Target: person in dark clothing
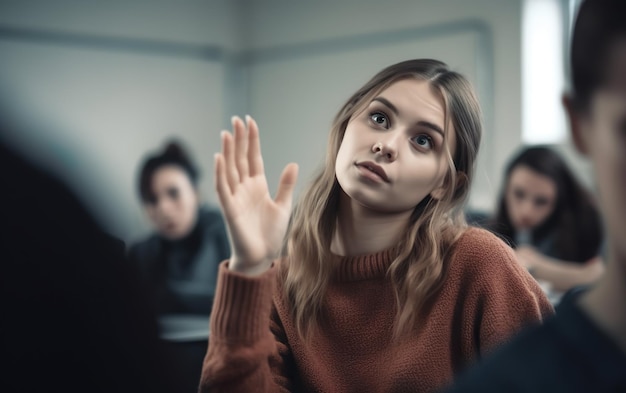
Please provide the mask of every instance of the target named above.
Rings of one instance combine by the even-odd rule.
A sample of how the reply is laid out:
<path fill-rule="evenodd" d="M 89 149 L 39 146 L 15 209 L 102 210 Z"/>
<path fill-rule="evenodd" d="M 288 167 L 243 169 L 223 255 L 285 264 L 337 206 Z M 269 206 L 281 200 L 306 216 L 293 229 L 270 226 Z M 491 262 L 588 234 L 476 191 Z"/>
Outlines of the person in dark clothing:
<path fill-rule="evenodd" d="M 218 264 L 229 257 L 230 253 L 225 225 L 220 211 L 200 205 L 197 186 L 198 172 L 178 143 L 170 142 L 163 152 L 148 158 L 142 165 L 139 178 L 139 194 L 145 210 L 157 231 L 144 240 L 132 245 L 129 249 L 129 260 L 139 268 L 147 290 L 159 314 L 210 314 L 217 277 Z"/>
<path fill-rule="evenodd" d="M 563 101 L 569 117 L 573 139 L 578 150 L 592 160 L 608 243 L 608 257 L 607 270 L 601 280 L 583 293 L 572 297 L 558 307 L 556 316 L 540 327 L 527 331 L 484 362 L 460 377 L 448 392 L 550 392 L 626 392 L 626 203 L 626 93 L 626 3 L 622 0 L 585 0 L 579 9 L 573 35 L 571 57 L 573 91 Z"/>
<path fill-rule="evenodd" d="M 74 195 L 63 183 L 28 162 L 0 140 L 0 183 L 3 189 L 0 195 L 0 307 L 2 314 L 0 345 L 3 361 L 0 392 L 174 392 L 177 379 L 167 361 L 168 356 L 158 339 L 156 318 L 146 299 L 138 289 L 139 277 L 126 260 L 122 242 L 106 234 Z"/>

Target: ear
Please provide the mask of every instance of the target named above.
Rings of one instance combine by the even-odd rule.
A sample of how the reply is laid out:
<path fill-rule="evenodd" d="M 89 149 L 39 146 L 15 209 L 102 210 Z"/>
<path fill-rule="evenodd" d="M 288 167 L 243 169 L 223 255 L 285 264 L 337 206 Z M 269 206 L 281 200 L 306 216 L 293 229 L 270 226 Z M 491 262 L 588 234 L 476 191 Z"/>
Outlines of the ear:
<path fill-rule="evenodd" d="M 439 200 L 443 198 L 445 194 L 446 189 L 444 185 L 441 185 L 441 186 L 433 190 L 430 194 L 431 198 L 436 199 L 434 200 Z"/>
<path fill-rule="evenodd" d="M 445 196 L 448 185 L 444 178 L 439 186 L 433 190 L 430 194 L 431 198 L 437 200 L 441 200 Z M 467 186 L 468 179 L 466 174 L 460 171 L 456 171 L 456 179 L 455 190 L 454 194 L 455 196 L 460 190 L 460 188 Z"/>
<path fill-rule="evenodd" d="M 566 112 L 566 116 L 569 122 L 571 135 L 574 144 L 578 152 L 586 156 L 588 153 L 587 139 L 582 130 L 581 123 L 581 115 L 580 111 L 576 109 L 572 97 L 567 94 L 563 94 L 562 99 L 562 103 Z"/>

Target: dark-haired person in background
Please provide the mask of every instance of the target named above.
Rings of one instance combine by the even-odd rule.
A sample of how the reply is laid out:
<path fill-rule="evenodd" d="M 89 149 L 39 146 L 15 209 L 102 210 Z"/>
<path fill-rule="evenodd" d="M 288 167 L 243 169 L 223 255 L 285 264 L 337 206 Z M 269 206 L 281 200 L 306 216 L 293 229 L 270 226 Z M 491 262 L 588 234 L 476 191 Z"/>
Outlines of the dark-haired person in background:
<path fill-rule="evenodd" d="M 142 164 L 139 177 L 139 193 L 143 206 L 155 229 L 154 233 L 144 240 L 131 246 L 129 250 L 129 259 L 139 267 L 149 293 L 159 314 L 210 314 L 216 284 L 218 263 L 231 255 L 225 227 L 221 212 L 201 205 L 197 184 L 198 180 L 198 171 L 178 142 L 170 142 L 163 151 L 146 159 Z"/>
<path fill-rule="evenodd" d="M 572 135 L 577 149 L 592 160 L 608 242 L 607 271 L 596 285 L 570 302 L 561 305 L 555 317 L 522 335 L 457 381 L 454 389 L 448 392 L 484 392 L 581 393 L 626 392 L 626 202 L 626 60 L 626 2 L 622 0 L 586 0 L 581 5 L 574 28 L 571 56 L 573 92 L 563 100 L 569 116 Z"/>
<path fill-rule="evenodd" d="M 579 183 L 559 154 L 550 148 L 544 146 L 524 147 L 511 161 L 506 168 L 503 190 L 494 220 L 490 224 L 492 230 L 502 236 L 515 248 L 518 259 L 540 282 L 544 282 L 548 288 L 562 293 L 576 286 L 594 283 L 604 273 L 604 265 L 599 254 L 602 241 L 602 227 L 600 215 L 591 196 Z"/>

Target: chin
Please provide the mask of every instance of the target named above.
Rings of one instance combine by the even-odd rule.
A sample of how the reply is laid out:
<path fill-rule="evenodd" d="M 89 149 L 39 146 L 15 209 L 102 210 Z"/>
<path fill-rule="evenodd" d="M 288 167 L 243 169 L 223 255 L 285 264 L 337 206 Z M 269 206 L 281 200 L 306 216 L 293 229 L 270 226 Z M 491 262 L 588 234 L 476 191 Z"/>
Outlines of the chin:
<path fill-rule="evenodd" d="M 161 231 L 160 233 L 162 237 L 166 238 L 166 239 L 174 241 L 183 238 L 186 234 L 187 233 L 182 233 L 179 231 Z"/>

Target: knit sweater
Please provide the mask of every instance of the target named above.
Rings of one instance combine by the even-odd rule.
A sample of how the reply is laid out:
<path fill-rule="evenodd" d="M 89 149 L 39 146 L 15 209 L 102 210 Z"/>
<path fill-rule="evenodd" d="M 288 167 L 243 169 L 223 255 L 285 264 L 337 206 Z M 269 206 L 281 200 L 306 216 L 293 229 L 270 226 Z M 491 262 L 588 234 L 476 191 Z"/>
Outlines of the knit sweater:
<path fill-rule="evenodd" d="M 456 373 L 498 346 L 527 325 L 536 324 L 553 313 L 553 309 L 534 279 L 516 262 L 512 250 L 493 235 L 484 230 L 473 228 L 467 230 L 453 246 L 444 282 L 424 316 L 423 323 L 411 334 L 397 341 L 392 340 L 392 330 L 397 308 L 391 281 L 385 273 L 394 258 L 392 250 L 355 257 L 336 257 L 336 273 L 329 286 L 323 304 L 323 321 L 307 343 L 296 332 L 294 321 L 276 279 L 276 264 L 261 276 L 249 277 L 230 271 L 225 262 L 220 265 L 217 290 L 210 326 L 211 332 L 207 354 L 204 361 L 200 388 L 201 392 L 396 392 L 404 391 L 428 392 L 449 384 Z"/>

